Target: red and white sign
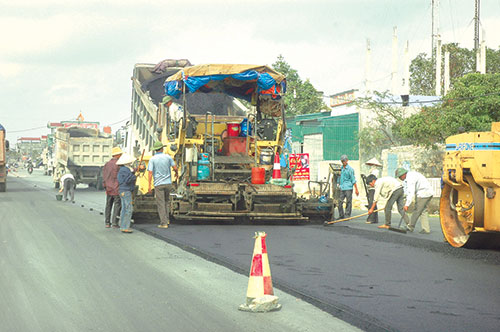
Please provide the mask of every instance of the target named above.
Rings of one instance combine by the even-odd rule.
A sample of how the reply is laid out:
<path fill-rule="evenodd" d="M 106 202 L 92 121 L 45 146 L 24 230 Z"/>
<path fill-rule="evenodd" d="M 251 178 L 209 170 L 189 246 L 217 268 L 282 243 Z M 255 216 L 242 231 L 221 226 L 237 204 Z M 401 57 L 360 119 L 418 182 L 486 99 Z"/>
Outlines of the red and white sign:
<path fill-rule="evenodd" d="M 74 127 L 74 126 L 82 128 L 91 128 L 98 129 L 99 122 L 73 122 L 69 121 L 67 122 L 62 122 L 62 124 L 65 128 Z"/>
<path fill-rule="evenodd" d="M 310 180 L 309 153 L 301 153 L 299 154 L 289 154 L 289 160 L 290 168 L 295 170 L 293 177 L 293 181 L 300 180 Z"/>

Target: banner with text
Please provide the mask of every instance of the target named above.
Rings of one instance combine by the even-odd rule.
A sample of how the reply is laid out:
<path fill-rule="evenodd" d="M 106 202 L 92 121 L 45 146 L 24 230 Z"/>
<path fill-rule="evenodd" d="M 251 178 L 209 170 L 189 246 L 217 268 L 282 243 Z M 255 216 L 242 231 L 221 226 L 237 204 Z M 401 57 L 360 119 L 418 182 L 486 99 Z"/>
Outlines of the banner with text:
<path fill-rule="evenodd" d="M 289 160 L 290 168 L 293 169 L 295 168 L 295 172 L 293 176 L 293 181 L 300 180 L 310 180 L 309 153 L 300 153 L 298 154 L 289 154 Z"/>

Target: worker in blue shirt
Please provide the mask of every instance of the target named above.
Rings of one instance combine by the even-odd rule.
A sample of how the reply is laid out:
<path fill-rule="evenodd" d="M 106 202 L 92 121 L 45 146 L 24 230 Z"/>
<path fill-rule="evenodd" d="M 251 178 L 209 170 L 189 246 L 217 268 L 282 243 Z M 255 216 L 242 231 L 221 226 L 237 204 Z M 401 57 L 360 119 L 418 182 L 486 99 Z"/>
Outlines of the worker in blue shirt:
<path fill-rule="evenodd" d="M 348 165 L 348 159 L 347 155 L 342 155 L 340 159 L 342 163 L 341 173 L 340 180 L 340 195 L 338 208 L 339 212 L 339 219 L 347 218 L 351 216 L 352 206 L 352 201 L 353 187 L 355 191 L 357 197 L 359 193 L 357 186 L 354 169 Z M 344 215 L 343 203 L 345 198 L 346 202 L 345 213 Z"/>

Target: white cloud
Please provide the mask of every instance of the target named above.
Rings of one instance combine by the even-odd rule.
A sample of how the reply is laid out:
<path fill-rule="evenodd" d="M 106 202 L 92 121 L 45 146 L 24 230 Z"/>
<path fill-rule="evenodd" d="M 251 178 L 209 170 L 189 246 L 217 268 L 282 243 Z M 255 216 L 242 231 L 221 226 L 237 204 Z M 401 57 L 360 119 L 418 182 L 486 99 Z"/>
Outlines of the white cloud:
<path fill-rule="evenodd" d="M 0 62 L 0 79 L 2 79 L 6 80 L 17 76 L 23 71 L 23 67 L 20 65 L 15 63 L 5 62 Z"/>
<path fill-rule="evenodd" d="M 25 54 L 44 52 L 49 49 L 60 47 L 72 35 L 71 20 L 69 17 L 61 16 L 44 19 L 22 18 L 5 18 L 0 21 L 0 30 L 8 33 L 2 33 L 0 36 L 0 50 L 3 57 L 14 57 Z"/>

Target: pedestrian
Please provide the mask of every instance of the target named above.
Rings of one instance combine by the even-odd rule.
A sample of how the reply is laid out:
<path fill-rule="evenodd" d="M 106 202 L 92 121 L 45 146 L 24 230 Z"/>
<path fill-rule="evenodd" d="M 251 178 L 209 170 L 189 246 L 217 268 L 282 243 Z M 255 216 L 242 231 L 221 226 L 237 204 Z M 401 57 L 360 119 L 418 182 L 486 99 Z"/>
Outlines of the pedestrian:
<path fill-rule="evenodd" d="M 357 187 L 354 169 L 348 164 L 348 159 L 347 155 L 342 155 L 340 159 L 342 163 L 340 181 L 340 194 L 338 210 L 339 210 L 339 219 L 347 218 L 351 216 L 352 206 L 352 199 L 353 187 L 357 196 L 360 194 Z M 344 213 L 343 204 L 344 198 L 346 202 L 345 213 Z"/>
<path fill-rule="evenodd" d="M 136 160 L 133 157 L 126 153 L 123 153 L 119 159 L 118 159 L 116 164 L 120 166 L 118 173 L 117 178 L 119 185 L 119 193 L 121 201 L 121 205 L 120 228 L 121 232 L 126 233 L 132 233 L 132 230 L 130 228 L 131 218 L 133 210 L 132 201 L 132 193 L 135 188 L 136 176 L 132 167 L 132 163 Z"/>
<path fill-rule="evenodd" d="M 414 171 L 408 171 L 403 168 L 398 168 L 396 171 L 396 177 L 403 181 L 406 197 L 406 202 L 404 208 L 406 212 L 414 199 L 415 201 L 414 209 L 410 221 L 407 225 L 407 230 L 413 233 L 416 223 L 421 215 L 421 234 L 430 234 L 430 229 L 427 208 L 433 196 L 433 190 L 428 180 L 421 173 Z"/>
<path fill-rule="evenodd" d="M 373 158 L 369 160 L 364 164 L 370 167 L 369 174 L 374 175 L 377 179 L 380 175 L 380 169 L 382 166 L 379 161 L 375 158 Z M 374 201 L 374 195 L 375 191 L 374 187 L 369 186 L 368 181 L 367 180 L 368 190 L 368 194 L 367 199 L 369 208 L 371 207 Z M 374 212 L 368 216 L 366 223 L 370 224 L 374 224 L 378 223 L 378 212 Z M 375 206 L 375 211 L 379 209 Z"/>
<path fill-rule="evenodd" d="M 152 178 L 154 181 L 154 186 L 157 208 L 160 220 L 159 228 L 168 228 L 170 221 L 169 222 L 170 212 L 169 201 L 170 193 L 173 188 L 171 174 L 171 167 L 174 171 L 176 176 L 178 176 L 178 170 L 174 161 L 170 155 L 162 153 L 164 146 L 160 141 L 156 141 L 153 146 L 155 153 L 153 157 L 149 160 L 148 167 L 148 193 L 152 193 Z"/>
<path fill-rule="evenodd" d="M 112 223 L 112 228 L 119 228 L 118 221 L 118 217 L 121 211 L 121 201 L 119 193 L 119 186 L 117 177 L 120 166 L 116 164 L 123 152 L 120 147 L 113 147 L 111 153 L 112 157 L 105 165 L 102 172 L 103 184 L 106 194 L 105 217 L 105 227 L 110 228 Z"/>
<path fill-rule="evenodd" d="M 382 164 L 375 158 L 373 158 L 369 160 L 364 164 L 370 167 L 369 174 L 373 174 L 374 175 L 378 178 L 380 177 L 380 171 L 382 167 Z"/>
<path fill-rule="evenodd" d="M 75 203 L 74 198 L 76 183 L 74 176 L 68 171 L 63 175 L 61 176 L 60 181 L 60 188 L 59 192 L 63 192 L 63 195 L 64 201 L 68 201 L 68 194 L 69 194 L 72 203 Z"/>
<path fill-rule="evenodd" d="M 377 179 L 375 175 L 371 174 L 367 178 L 367 182 L 370 187 L 374 188 L 374 195 L 373 202 L 368 212 L 370 214 L 372 214 L 376 208 L 378 201 L 382 198 L 388 199 L 384 208 L 385 220 L 384 225 L 377 226 L 379 227 L 377 228 L 386 229 L 390 228 L 392 216 L 392 208 L 395 202 L 397 204 L 398 212 L 405 221 L 406 225 L 408 223 L 409 219 L 404 210 L 404 191 L 402 183 L 395 178 L 391 177 L 384 177 Z"/>

